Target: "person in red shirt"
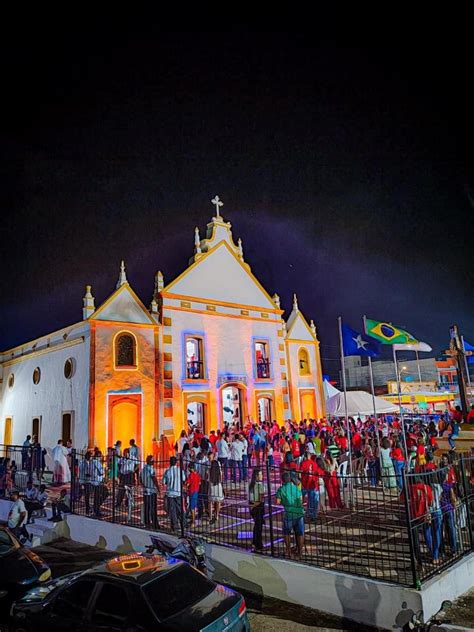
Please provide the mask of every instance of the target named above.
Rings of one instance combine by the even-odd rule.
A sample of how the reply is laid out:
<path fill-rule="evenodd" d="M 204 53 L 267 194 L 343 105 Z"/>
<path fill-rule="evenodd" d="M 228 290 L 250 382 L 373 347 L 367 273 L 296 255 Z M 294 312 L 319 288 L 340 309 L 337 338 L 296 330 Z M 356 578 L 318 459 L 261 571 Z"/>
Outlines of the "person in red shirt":
<path fill-rule="evenodd" d="M 430 508 L 434 498 L 432 488 L 423 482 L 423 478 L 417 476 L 413 478 L 408 486 L 409 508 L 411 526 L 418 525 L 423 525 L 423 530 L 426 543 L 429 550 L 433 551 L 433 538 L 431 526 L 431 515 Z M 413 530 L 413 539 L 415 556 L 419 563 L 422 563 L 420 544 L 420 538 L 421 532 L 419 527 Z"/>
<path fill-rule="evenodd" d="M 354 453 L 354 457 L 359 459 L 362 455 L 362 437 L 359 431 L 357 430 L 353 433 L 352 440 L 352 445 Z"/>
<path fill-rule="evenodd" d="M 198 506 L 198 497 L 201 481 L 201 476 L 196 472 L 195 465 L 192 461 L 189 465 L 189 474 L 187 480 L 187 488 L 189 500 L 189 507 L 191 518 L 190 529 L 195 525 Z"/>
<path fill-rule="evenodd" d="M 425 465 L 426 463 L 426 450 L 424 442 L 421 436 L 418 440 L 418 444 L 416 450 L 416 454 L 417 466 L 421 467 Z"/>
<path fill-rule="evenodd" d="M 343 429 L 339 429 L 337 434 L 335 438 L 335 442 L 341 451 L 342 452 L 347 452 L 348 448 L 348 441 L 347 436 L 345 436 Z"/>
<path fill-rule="evenodd" d="M 216 443 L 218 438 L 214 430 L 211 430 L 210 432 L 209 441 L 211 444 L 214 449 L 215 443 Z"/>
<path fill-rule="evenodd" d="M 467 423 L 470 424 L 474 424 L 474 403 L 471 407 L 471 409 L 469 412 L 467 416 Z"/>
<path fill-rule="evenodd" d="M 308 495 L 308 502 L 307 511 L 308 521 L 316 522 L 319 506 L 319 473 L 323 474 L 320 467 L 312 460 L 312 456 L 309 452 L 305 452 L 304 458 L 300 468 L 301 474 L 301 480 L 303 500 Z"/>
<path fill-rule="evenodd" d="M 401 448 L 398 440 L 394 440 L 392 449 L 391 453 L 391 457 L 395 472 L 396 476 L 397 485 L 400 490 L 403 490 L 403 481 L 402 472 L 404 468 L 405 464 L 405 457 Z"/>
<path fill-rule="evenodd" d="M 293 480 L 296 482 L 297 478 L 297 465 L 293 457 L 292 452 L 286 452 L 284 459 L 280 465 L 280 474 L 283 481 L 283 473 L 286 471 L 290 471 Z"/>

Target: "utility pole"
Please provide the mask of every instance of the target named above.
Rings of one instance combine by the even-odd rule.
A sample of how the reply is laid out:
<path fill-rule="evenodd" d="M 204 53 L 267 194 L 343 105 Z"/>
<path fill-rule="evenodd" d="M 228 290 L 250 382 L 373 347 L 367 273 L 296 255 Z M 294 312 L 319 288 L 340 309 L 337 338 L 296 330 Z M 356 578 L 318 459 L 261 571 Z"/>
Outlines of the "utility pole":
<path fill-rule="evenodd" d="M 458 380 L 459 394 L 464 422 L 467 418 L 468 408 L 465 371 L 466 363 L 465 361 L 466 357 L 472 355 L 473 351 L 465 351 L 462 342 L 462 338 L 459 332 L 458 326 L 456 324 L 450 327 L 450 345 L 449 349 L 445 351 L 446 355 L 454 358 L 456 362 L 456 367 Z"/>

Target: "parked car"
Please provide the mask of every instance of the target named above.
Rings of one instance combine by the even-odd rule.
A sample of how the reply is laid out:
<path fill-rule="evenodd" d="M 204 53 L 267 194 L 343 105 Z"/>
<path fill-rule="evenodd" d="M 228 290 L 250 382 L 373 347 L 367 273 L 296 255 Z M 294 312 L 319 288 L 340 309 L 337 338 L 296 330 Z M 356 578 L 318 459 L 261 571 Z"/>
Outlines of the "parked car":
<path fill-rule="evenodd" d="M 12 605 L 11 614 L 13 630 L 29 632 L 44 630 L 51 632 L 62 630 L 87 632 L 110 631 L 145 632 L 159 630 L 190 632 L 201 630 L 208 632 L 246 632 L 250 630 L 244 598 L 238 593 L 214 582 L 185 562 L 165 556 L 142 553 L 135 553 L 114 558 L 84 572 L 72 574 L 32 590 Z"/>
<path fill-rule="evenodd" d="M 0 525 L 0 611 L 10 606 L 11 602 L 20 597 L 27 591 L 36 585 L 46 582 L 51 578 L 51 571 L 48 565 L 32 550 L 23 546 L 15 536 L 4 526 Z"/>

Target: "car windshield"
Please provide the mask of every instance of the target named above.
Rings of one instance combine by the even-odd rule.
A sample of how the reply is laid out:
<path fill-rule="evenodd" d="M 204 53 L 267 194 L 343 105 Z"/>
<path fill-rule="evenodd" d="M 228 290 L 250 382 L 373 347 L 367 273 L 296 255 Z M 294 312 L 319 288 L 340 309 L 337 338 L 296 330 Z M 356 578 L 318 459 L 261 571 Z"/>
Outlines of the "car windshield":
<path fill-rule="evenodd" d="M 13 541 L 6 530 L 0 530 L 0 556 L 8 553 L 14 549 L 15 545 Z"/>
<path fill-rule="evenodd" d="M 162 575 L 148 583 L 144 587 L 144 592 L 152 608 L 160 620 L 164 620 L 175 615 L 181 611 L 191 606 L 201 600 L 214 590 L 215 584 L 209 580 L 202 574 L 186 564 L 181 564 L 173 570 Z"/>

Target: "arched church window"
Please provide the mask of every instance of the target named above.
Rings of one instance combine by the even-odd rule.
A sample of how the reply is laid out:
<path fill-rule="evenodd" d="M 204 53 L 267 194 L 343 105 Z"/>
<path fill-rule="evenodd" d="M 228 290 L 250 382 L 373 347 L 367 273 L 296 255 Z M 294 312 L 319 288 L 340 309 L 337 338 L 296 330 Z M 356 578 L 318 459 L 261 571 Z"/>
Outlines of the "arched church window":
<path fill-rule="evenodd" d="M 117 335 L 115 345 L 116 345 L 115 352 L 115 363 L 116 367 L 136 367 L 136 340 L 131 334 L 125 333 Z"/>
<path fill-rule="evenodd" d="M 311 373 L 310 368 L 309 356 L 308 352 L 305 348 L 301 348 L 298 353 L 298 357 L 299 375 L 308 375 Z"/>

